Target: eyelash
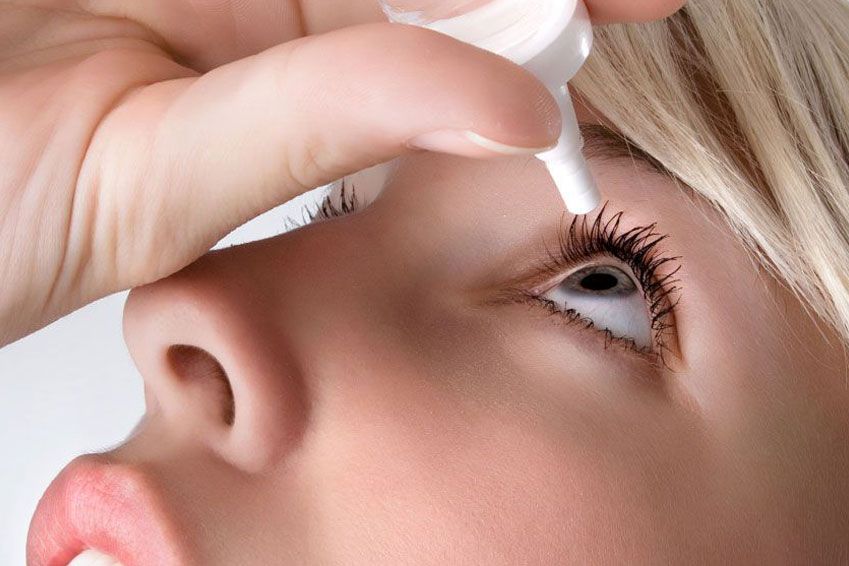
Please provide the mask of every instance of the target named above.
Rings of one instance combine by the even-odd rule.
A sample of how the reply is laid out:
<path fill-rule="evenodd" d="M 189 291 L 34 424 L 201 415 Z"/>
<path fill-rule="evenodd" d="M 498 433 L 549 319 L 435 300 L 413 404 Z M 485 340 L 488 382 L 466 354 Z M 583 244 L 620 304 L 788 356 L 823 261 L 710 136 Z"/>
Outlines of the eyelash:
<path fill-rule="evenodd" d="M 674 311 L 680 301 L 679 272 L 682 265 L 676 265 L 666 274 L 659 276 L 661 268 L 679 262 L 681 258 L 665 256 L 659 246 L 669 237 L 656 232 L 657 223 L 635 227 L 621 232 L 620 225 L 625 211 L 620 211 L 605 219 L 609 203 L 605 204 L 591 223 L 589 215 L 575 216 L 568 227 L 561 228 L 555 250 L 547 249 L 548 259 L 534 279 L 553 278 L 577 267 L 595 257 L 614 257 L 630 267 L 648 304 L 655 349 L 640 348 L 632 339 L 616 336 L 609 330 L 600 328 L 590 319 L 571 309 L 564 311 L 552 301 L 544 298 L 539 294 L 522 289 L 514 289 L 511 294 L 521 301 L 546 308 L 550 313 L 564 318 L 571 323 L 578 323 L 586 328 L 602 332 L 605 336 L 605 346 L 615 343 L 665 365 L 672 337 Z M 338 195 L 329 194 L 313 209 L 306 205 L 303 210 L 304 224 L 343 216 L 355 212 L 360 206 L 354 187 L 348 192 L 344 180 Z"/>
<path fill-rule="evenodd" d="M 666 355 L 671 349 L 674 311 L 681 299 L 677 276 L 682 266 L 674 264 L 682 258 L 665 256 L 660 246 L 669 236 L 656 233 L 656 223 L 646 226 L 639 226 L 623 231 L 620 227 L 624 210 L 607 217 L 607 202 L 592 222 L 587 215 L 574 217 L 569 226 L 560 230 L 556 249 L 547 249 L 548 260 L 538 274 L 537 280 L 543 277 L 553 278 L 577 267 L 596 257 L 612 256 L 630 267 L 648 304 L 655 349 L 640 348 L 632 339 L 614 336 L 609 330 L 597 327 L 593 321 L 572 309 L 564 310 L 539 294 L 525 290 L 517 290 L 524 302 L 541 303 L 551 313 L 564 317 L 570 321 L 601 332 L 605 335 L 605 345 L 616 343 L 666 365 Z M 666 266 L 671 270 L 660 276 L 660 270 Z"/>
<path fill-rule="evenodd" d="M 361 206 L 354 186 L 347 192 L 348 182 L 342 179 L 339 195 L 329 194 L 313 208 L 309 205 L 305 205 L 301 210 L 301 219 L 297 220 L 291 216 L 285 219 L 284 233 L 307 225 L 314 222 L 344 216 L 357 211 Z"/>

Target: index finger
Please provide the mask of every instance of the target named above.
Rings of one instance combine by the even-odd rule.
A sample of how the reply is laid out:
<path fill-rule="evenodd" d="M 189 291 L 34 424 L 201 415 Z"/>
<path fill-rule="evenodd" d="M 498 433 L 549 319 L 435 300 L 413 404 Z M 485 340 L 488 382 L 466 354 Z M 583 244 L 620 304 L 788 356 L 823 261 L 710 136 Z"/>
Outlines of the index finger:
<path fill-rule="evenodd" d="M 675 13 L 685 5 L 687 0 L 585 0 L 594 24 L 601 24 L 637 22 L 646 22 L 665 18 Z"/>

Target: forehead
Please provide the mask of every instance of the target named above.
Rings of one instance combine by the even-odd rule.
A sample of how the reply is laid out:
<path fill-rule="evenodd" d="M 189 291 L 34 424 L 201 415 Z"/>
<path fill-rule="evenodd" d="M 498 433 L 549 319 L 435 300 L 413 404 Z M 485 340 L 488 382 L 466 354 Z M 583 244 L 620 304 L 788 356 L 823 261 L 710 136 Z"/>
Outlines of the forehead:
<path fill-rule="evenodd" d="M 421 217 L 431 210 L 447 223 L 455 218 L 464 229 L 468 229 L 468 220 L 500 224 L 513 232 L 517 224 L 531 231 L 552 226 L 570 217 L 543 163 L 532 156 L 478 160 L 424 152 L 406 156 L 385 167 L 377 168 L 352 177 L 349 184 L 367 203 L 373 200 L 377 193 L 383 192 L 381 199 L 397 213 Z M 675 207 L 692 207 L 692 198 L 672 176 L 664 172 L 662 166 L 637 148 L 631 147 L 613 132 L 600 126 L 584 125 L 585 151 L 589 165 L 609 210 L 624 211 L 632 221 L 652 224 L 659 221 Z"/>
<path fill-rule="evenodd" d="M 525 210 L 534 217 L 526 219 L 537 223 L 551 216 L 563 217 L 565 210 L 542 163 L 531 156 L 512 158 L 477 160 L 420 152 L 360 172 L 347 178 L 347 183 L 365 203 L 373 201 L 387 185 L 408 185 L 411 181 L 427 187 L 426 191 L 433 193 L 435 197 L 459 206 L 465 204 L 481 206 L 481 200 L 488 201 L 489 209 L 497 208 L 498 202 L 510 208 L 522 203 L 522 210 L 511 210 L 522 219 Z M 633 196 L 640 195 L 643 202 L 647 198 L 656 202 L 678 196 L 684 185 L 670 181 L 675 178 L 661 163 L 628 140 L 601 114 L 576 96 L 574 101 L 584 143 L 583 151 L 606 200 L 625 209 Z M 453 184 L 462 186 L 463 194 L 441 196 L 440 189 Z M 421 206 L 427 198 L 417 194 L 415 199 Z"/>

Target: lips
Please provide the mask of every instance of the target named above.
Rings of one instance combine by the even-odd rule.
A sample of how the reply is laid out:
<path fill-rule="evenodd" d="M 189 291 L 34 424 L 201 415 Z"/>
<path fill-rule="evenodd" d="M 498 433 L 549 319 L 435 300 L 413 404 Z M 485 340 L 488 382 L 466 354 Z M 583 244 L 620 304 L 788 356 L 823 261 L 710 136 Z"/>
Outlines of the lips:
<path fill-rule="evenodd" d="M 27 565 L 32 566 L 66 566 L 76 556 L 86 549 L 95 549 L 112 556 L 126 566 L 144 566 L 148 565 L 181 566 L 188 564 L 186 545 L 168 519 L 149 479 L 137 469 L 124 464 L 109 463 L 101 455 L 76 458 L 55 478 L 39 503 L 31 523 L 27 543 Z"/>

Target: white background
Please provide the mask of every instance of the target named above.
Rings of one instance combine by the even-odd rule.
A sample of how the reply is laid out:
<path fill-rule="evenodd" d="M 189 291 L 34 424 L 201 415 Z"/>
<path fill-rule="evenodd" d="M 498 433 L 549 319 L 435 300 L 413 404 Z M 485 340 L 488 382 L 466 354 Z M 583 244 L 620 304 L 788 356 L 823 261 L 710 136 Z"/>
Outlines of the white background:
<path fill-rule="evenodd" d="M 30 519 L 40 496 L 61 468 L 79 454 L 105 450 L 122 441 L 143 414 L 142 381 L 134 367 L 124 344 L 121 332 L 122 311 L 126 293 L 121 293 L 101 300 L 62 319 L 42 330 L 0 350 L 0 499 L 0 566 L 24 565 L 26 535 Z M 223 240 L 217 247 L 259 239 L 285 231 L 285 218 L 292 217 L 300 221 L 303 207 L 325 193 L 324 189 L 317 189 L 252 221 Z"/>

